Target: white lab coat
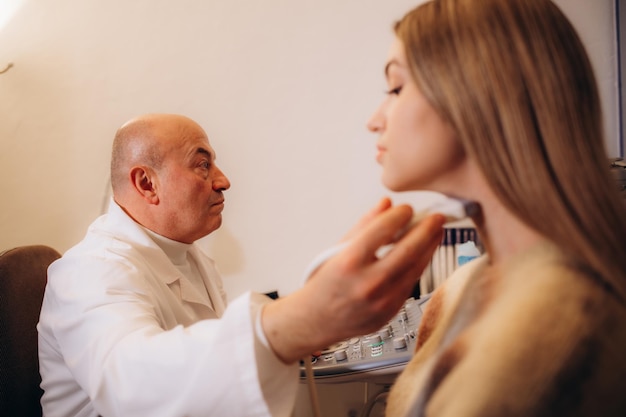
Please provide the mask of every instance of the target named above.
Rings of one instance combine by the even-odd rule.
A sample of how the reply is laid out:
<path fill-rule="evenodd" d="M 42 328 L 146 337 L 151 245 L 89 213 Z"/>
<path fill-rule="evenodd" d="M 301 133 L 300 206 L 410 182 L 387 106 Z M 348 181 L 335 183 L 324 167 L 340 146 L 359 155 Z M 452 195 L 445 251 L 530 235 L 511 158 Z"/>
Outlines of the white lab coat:
<path fill-rule="evenodd" d="M 191 282 L 185 278 L 143 229 L 112 202 L 108 212 L 91 225 L 84 239 L 49 268 L 49 277 L 38 326 L 40 367 L 44 392 L 42 404 L 45 417 L 182 416 L 289 416 L 294 404 L 297 386 L 298 364 L 288 366 L 282 363 L 263 342 L 256 321 L 262 306 L 271 300 L 262 294 L 247 293 L 237 298 L 226 309 L 226 296 L 213 262 L 193 244 L 190 250 L 203 276 L 213 307 L 206 305 Z"/>

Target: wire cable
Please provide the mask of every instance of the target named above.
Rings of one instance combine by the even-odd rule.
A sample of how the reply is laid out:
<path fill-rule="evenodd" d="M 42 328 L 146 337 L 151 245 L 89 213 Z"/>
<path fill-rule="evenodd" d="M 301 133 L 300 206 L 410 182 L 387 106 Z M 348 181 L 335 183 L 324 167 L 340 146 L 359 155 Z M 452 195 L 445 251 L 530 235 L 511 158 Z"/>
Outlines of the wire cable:
<path fill-rule="evenodd" d="M 321 412 L 319 406 L 319 400 L 316 386 L 314 376 L 312 365 L 312 356 L 310 355 L 304 359 L 306 377 L 310 399 L 312 409 L 314 417 L 321 417 Z"/>
<path fill-rule="evenodd" d="M 381 403 L 386 407 L 386 401 L 388 397 L 389 393 L 389 388 L 385 388 L 385 389 L 373 397 L 365 404 L 360 413 L 358 417 L 370 417 L 371 413 L 373 410 L 376 404 Z"/>

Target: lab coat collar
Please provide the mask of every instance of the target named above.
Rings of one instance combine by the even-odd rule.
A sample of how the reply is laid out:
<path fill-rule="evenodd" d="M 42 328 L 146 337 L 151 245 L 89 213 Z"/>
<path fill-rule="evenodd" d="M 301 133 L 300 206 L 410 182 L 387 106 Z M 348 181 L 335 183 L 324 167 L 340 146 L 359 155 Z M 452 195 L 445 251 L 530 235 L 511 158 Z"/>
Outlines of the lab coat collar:
<path fill-rule="evenodd" d="M 171 288 L 178 280 L 180 291 L 179 296 L 182 301 L 202 305 L 208 308 L 213 315 L 221 316 L 226 307 L 220 290 L 215 281 L 219 277 L 216 270 L 208 267 L 205 261 L 208 257 L 202 253 L 195 243 L 189 248 L 190 252 L 197 264 L 213 305 L 208 305 L 198 296 L 197 291 L 189 281 L 183 278 L 180 272 L 165 253 L 154 241 L 140 224 L 135 221 L 111 198 L 107 214 L 101 217 L 94 223 L 93 227 L 102 228 L 106 231 L 125 243 L 131 243 L 134 250 L 138 251 L 141 255 L 150 260 L 150 268 L 156 271 L 155 276 Z M 209 258 L 211 266 L 214 262 Z"/>

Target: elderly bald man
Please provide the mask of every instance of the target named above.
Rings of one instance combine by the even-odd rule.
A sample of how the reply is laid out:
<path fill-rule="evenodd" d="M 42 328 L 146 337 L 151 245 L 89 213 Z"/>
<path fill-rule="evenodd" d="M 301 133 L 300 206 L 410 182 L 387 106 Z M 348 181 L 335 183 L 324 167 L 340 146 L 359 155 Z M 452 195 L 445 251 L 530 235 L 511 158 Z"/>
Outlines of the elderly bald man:
<path fill-rule="evenodd" d="M 228 304 L 215 264 L 193 243 L 221 226 L 225 192 L 231 184 L 215 162 L 216 153 L 203 129 L 194 121 L 181 115 L 151 114 L 132 119 L 118 130 L 113 143 L 111 170 L 113 197 L 108 211 L 90 226 L 84 239 L 51 266 L 38 328 L 44 416 L 59 416 L 290 416 L 295 399 L 300 358 L 346 338 L 372 332 L 388 321 L 403 303 L 439 242 L 443 217 L 435 214 L 408 232 L 390 253 L 378 261 L 375 250 L 391 241 L 396 233 L 408 224 L 412 214 L 409 206 L 392 207 L 386 198 L 359 221 L 350 236 L 351 242 L 342 252 L 324 264 L 300 290 L 274 301 L 261 294 L 246 293 Z"/>

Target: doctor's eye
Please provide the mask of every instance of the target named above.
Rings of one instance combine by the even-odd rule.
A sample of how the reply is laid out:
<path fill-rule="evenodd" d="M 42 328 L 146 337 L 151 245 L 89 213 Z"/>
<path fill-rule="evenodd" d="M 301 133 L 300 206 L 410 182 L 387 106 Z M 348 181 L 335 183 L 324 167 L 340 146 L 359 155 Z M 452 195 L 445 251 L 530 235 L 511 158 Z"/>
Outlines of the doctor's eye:
<path fill-rule="evenodd" d="M 402 86 L 398 86 L 398 87 L 392 89 L 385 92 L 385 94 L 390 95 L 399 95 L 402 89 Z"/>

